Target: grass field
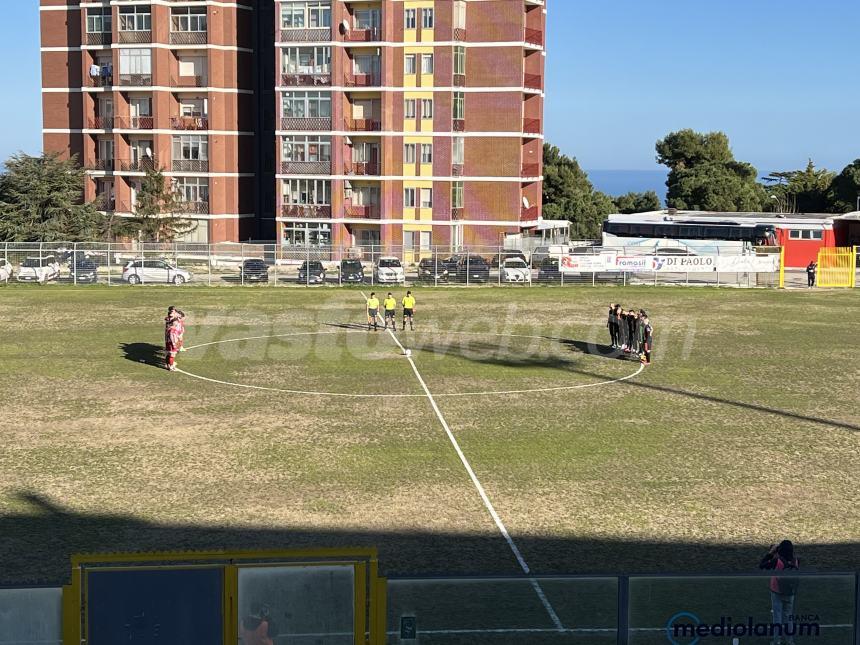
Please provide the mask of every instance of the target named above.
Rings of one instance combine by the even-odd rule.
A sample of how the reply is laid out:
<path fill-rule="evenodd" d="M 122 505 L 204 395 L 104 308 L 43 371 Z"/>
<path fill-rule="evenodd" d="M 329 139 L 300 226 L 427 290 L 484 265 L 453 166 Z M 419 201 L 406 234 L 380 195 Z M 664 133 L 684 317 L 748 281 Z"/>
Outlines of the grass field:
<path fill-rule="evenodd" d="M 363 331 L 363 294 L 353 289 L 270 290 L 260 289 L 49 287 L 0 287 L 0 375 L 0 427 L 4 440 L 0 467 L 0 584 L 66 581 L 70 553 L 132 550 L 377 545 L 385 574 L 517 574 L 521 571 L 455 451 L 413 370 L 389 334 Z M 860 559 L 860 373 L 855 353 L 859 293 L 661 288 L 584 288 L 418 290 L 417 330 L 398 334 L 506 528 L 536 573 L 734 572 L 754 570 L 763 549 L 786 536 L 794 541 L 807 570 L 853 570 Z M 610 301 L 647 309 L 655 325 L 655 363 L 638 375 L 638 364 L 605 353 L 605 310 Z M 173 303 L 189 314 L 182 374 L 159 369 L 163 310 Z"/>

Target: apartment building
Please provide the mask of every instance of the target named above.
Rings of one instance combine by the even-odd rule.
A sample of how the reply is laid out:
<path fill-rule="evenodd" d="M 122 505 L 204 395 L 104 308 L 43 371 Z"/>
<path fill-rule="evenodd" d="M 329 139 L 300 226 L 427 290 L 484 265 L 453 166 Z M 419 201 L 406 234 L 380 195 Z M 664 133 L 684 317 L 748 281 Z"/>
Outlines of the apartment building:
<path fill-rule="evenodd" d="M 98 198 L 107 210 L 130 215 L 147 166 L 163 167 L 182 197 L 183 210 L 201 222 L 191 238 L 201 241 L 276 238 L 286 246 L 325 245 L 426 247 L 430 245 L 499 244 L 503 237 L 535 225 L 541 213 L 542 143 L 546 2 L 538 0 L 41 0 L 45 149 L 78 155 L 88 172 L 87 198 Z"/>

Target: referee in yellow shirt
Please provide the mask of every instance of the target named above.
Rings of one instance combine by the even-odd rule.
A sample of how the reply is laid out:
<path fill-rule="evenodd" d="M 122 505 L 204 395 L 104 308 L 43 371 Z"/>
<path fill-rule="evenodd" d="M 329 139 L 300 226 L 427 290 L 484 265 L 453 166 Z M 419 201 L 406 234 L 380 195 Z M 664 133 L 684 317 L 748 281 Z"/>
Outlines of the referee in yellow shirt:
<path fill-rule="evenodd" d="M 374 331 L 378 331 L 378 315 L 380 303 L 374 292 L 371 292 L 370 296 L 367 300 L 366 305 L 368 332 L 373 324 Z"/>
<path fill-rule="evenodd" d="M 397 303 L 391 292 L 389 292 L 383 302 L 384 316 L 384 329 L 387 329 L 390 321 L 392 331 L 396 331 L 396 325 L 395 316 Z"/>
<path fill-rule="evenodd" d="M 414 331 L 413 320 L 416 301 L 410 290 L 406 294 L 402 299 L 403 317 L 402 327 L 405 332 L 407 319 L 408 320 L 411 331 Z"/>

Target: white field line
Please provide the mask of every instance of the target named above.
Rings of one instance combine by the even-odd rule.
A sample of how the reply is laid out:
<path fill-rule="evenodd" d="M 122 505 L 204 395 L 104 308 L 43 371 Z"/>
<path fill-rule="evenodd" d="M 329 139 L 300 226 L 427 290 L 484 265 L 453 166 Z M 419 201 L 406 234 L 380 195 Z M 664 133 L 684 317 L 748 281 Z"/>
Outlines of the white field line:
<path fill-rule="evenodd" d="M 417 379 L 425 393 L 438 419 L 493 520 L 514 555 L 522 570 L 527 575 L 531 573 L 530 569 L 522 554 L 510 535 L 457 441 L 411 356 L 406 354 L 405 350 L 392 331 L 388 329 L 389 334 L 406 357 Z M 531 578 L 530 582 L 541 602 L 544 606 L 557 630 L 565 629 L 557 614 L 548 600 L 537 579 Z"/>

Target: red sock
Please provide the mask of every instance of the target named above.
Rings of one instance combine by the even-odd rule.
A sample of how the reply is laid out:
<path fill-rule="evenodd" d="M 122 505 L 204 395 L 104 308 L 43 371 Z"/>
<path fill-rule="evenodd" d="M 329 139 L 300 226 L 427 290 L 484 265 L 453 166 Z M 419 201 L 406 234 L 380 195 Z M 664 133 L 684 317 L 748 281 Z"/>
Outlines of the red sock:
<path fill-rule="evenodd" d="M 173 366 L 175 363 L 175 358 L 174 356 L 169 354 L 167 360 L 168 366 Z"/>

